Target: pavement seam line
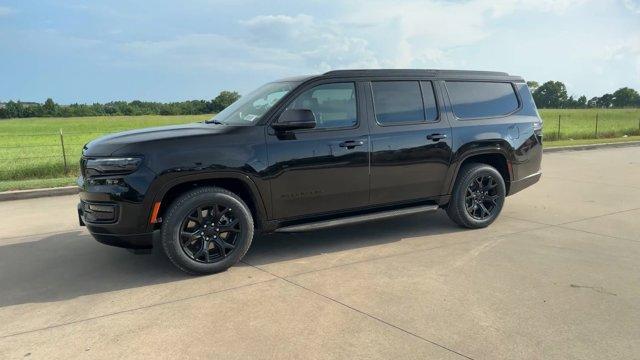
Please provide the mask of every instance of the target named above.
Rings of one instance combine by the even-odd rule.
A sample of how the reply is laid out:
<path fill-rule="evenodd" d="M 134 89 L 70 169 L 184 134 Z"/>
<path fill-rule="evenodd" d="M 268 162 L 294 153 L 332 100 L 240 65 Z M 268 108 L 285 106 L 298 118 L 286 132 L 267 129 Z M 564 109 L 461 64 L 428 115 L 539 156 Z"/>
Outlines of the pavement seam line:
<path fill-rule="evenodd" d="M 218 290 L 196 295 L 148 305 L 140 307 L 127 309 L 111 313 L 91 317 L 68 322 L 24 331 L 14 333 L 0 336 L 0 339 L 8 338 L 26 334 L 47 330 L 85 322 L 123 314 L 165 305 L 207 296 L 257 285 L 277 280 L 278 276 L 273 278 L 256 282 Z"/>
<path fill-rule="evenodd" d="M 51 232 L 38 233 L 34 234 L 22 235 L 10 237 L 4 237 L 0 238 L 0 241 L 5 240 L 12 240 L 28 238 L 41 236 L 48 235 L 56 235 L 65 234 L 73 232 L 78 232 L 84 235 L 90 235 L 88 231 L 83 229 L 69 229 L 67 230 Z"/>
<path fill-rule="evenodd" d="M 1 339 L 42 331 L 75 324 L 122 314 L 178 302 L 206 296 L 260 284 L 279 279 L 289 282 L 288 280 L 280 276 L 274 274 L 258 266 L 248 263 L 245 261 L 240 261 L 243 263 L 275 277 L 273 279 L 269 279 L 257 282 L 219 290 L 164 302 L 157 303 L 144 306 L 91 317 L 63 323 L 9 334 L 0 336 Z M 361 263 L 405 255 L 417 252 L 425 251 L 477 241 L 479 239 L 471 239 L 471 240 L 429 248 L 422 249 L 376 258 L 363 260 L 350 263 L 337 265 L 332 267 L 320 269 L 289 275 L 289 277 L 297 276 L 310 273 L 328 270 L 335 268 Z M 510 235 L 526 231 L 540 229 L 545 227 L 531 229 L 500 235 L 499 237 Z M 405 329 L 397 328 L 420 338 L 422 338 L 405 330 Z M 362 313 L 373 318 L 376 318 L 365 313 Z M 389 324 L 390 325 L 396 327 L 395 325 Z M 429 341 L 427 339 L 422 340 Z"/>
<path fill-rule="evenodd" d="M 542 225 L 547 225 L 547 227 L 553 227 L 562 229 L 567 230 L 571 230 L 584 233 L 611 238 L 624 241 L 640 242 L 640 240 L 636 240 L 632 239 L 619 237 L 612 235 L 593 232 L 581 229 L 573 228 L 565 226 L 566 225 L 581 221 L 590 220 L 601 217 L 612 215 L 629 211 L 637 210 L 639 209 L 630 209 L 621 211 L 589 218 L 573 221 L 568 222 L 555 225 L 556 224 L 548 224 L 540 222 L 530 221 Z M 513 219 L 522 220 L 518 218 L 510 216 L 506 216 Z M 533 230 L 537 230 L 545 228 L 541 227 L 542 228 L 530 229 Z"/>
<path fill-rule="evenodd" d="M 582 221 L 595 219 L 598 218 L 622 213 L 631 211 L 640 210 L 640 208 L 631 208 L 633 209 L 628 209 L 616 211 L 599 215 L 591 216 L 584 218 L 569 221 L 556 224 L 552 224 L 538 221 L 534 220 L 528 220 L 517 217 L 510 215 L 500 215 L 506 217 L 517 220 L 530 222 L 542 225 L 553 226 L 560 226 Z"/>
<path fill-rule="evenodd" d="M 458 242 L 456 243 L 424 248 L 416 249 L 409 251 L 378 257 L 360 260 L 336 265 L 324 268 L 306 271 L 285 276 L 287 278 L 333 269 L 351 265 L 387 259 L 399 256 L 407 255 L 436 249 L 445 248 L 450 246 L 461 245 L 473 242 L 488 240 L 521 233 L 524 232 L 543 229 L 552 226 L 547 224 L 539 224 L 544 226 L 539 227 L 498 235 L 494 237 L 490 236 L 480 238 L 476 238 Z M 262 270 L 260 267 L 243 261 L 245 264 L 259 268 Z"/>
<path fill-rule="evenodd" d="M 604 185 L 612 187 L 616 187 L 629 188 L 636 190 L 640 190 L 640 187 L 638 187 L 630 185 L 612 184 L 603 182 L 595 181 L 584 180 L 554 176 L 552 176 L 548 175 L 544 177 L 557 180 L 562 180 L 572 182 L 577 182 L 589 184 L 600 185 Z"/>
<path fill-rule="evenodd" d="M 638 210 L 640 210 L 640 208 L 631 208 L 633 209 L 629 209 L 617 211 L 605 214 L 593 216 L 577 220 L 574 220 L 557 224 L 555 225 L 558 226 L 567 225 L 573 223 L 582 221 L 595 219 L 598 218 L 612 215 L 616 215 L 622 213 Z"/>
<path fill-rule="evenodd" d="M 368 313 L 351 306 L 338 300 L 318 292 L 308 288 L 300 284 L 294 282 L 286 278 L 281 277 L 263 269 L 244 262 L 246 264 L 273 276 L 274 276 L 294 286 L 298 287 L 349 309 L 374 320 L 421 340 L 470 360 L 476 360 L 463 354 L 445 346 L 416 334 Z"/>
<path fill-rule="evenodd" d="M 311 270 L 292 274 L 285 276 L 287 278 L 328 270 L 330 270 L 342 267 L 380 260 L 388 259 L 399 256 L 408 255 L 413 253 L 431 250 L 469 243 L 474 241 L 478 241 L 478 239 L 471 239 L 469 240 L 463 241 L 456 243 L 437 246 L 432 247 L 413 250 L 400 253 L 393 254 L 372 258 L 360 260 L 336 265 L 328 267 Z M 246 263 L 249 265 L 254 266 L 250 264 Z"/>
<path fill-rule="evenodd" d="M 588 231 L 589 230 L 577 229 L 560 225 L 554 225 L 554 227 L 556 227 L 567 230 L 572 230 L 576 231 L 593 235 L 601 236 L 611 238 L 618 240 L 640 243 L 640 240 L 636 240 L 627 238 L 623 238 L 612 235 L 604 234 Z"/>
<path fill-rule="evenodd" d="M 331 297 L 307 288 L 300 284 L 296 283 L 288 279 L 291 277 L 329 270 L 341 267 L 384 259 L 420 252 L 478 241 L 492 239 L 489 235 L 487 238 L 477 239 L 471 239 L 466 241 L 429 248 L 410 251 L 402 253 L 358 261 L 310 271 L 289 275 L 285 277 L 275 274 L 259 266 L 251 264 L 244 260 L 241 260 L 242 263 L 255 268 L 277 278 L 313 293 L 352 310 L 412 336 L 429 343 L 468 359 L 475 360 L 472 358 L 431 340 L 425 338 L 375 316 L 367 313 Z M 496 236 L 495 238 L 499 238 L 506 237 L 511 235 L 553 227 L 553 225 L 535 222 L 521 219 L 516 219 L 522 221 L 545 225 L 531 229 L 527 229 Z"/>

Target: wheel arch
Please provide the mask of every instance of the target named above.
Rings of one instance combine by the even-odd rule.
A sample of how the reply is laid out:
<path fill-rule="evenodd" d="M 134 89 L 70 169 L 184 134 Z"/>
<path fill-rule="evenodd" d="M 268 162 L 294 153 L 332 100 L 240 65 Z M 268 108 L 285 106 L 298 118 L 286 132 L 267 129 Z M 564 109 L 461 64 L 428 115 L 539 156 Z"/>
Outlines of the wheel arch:
<path fill-rule="evenodd" d="M 509 194 L 510 184 L 513 177 L 512 161 L 509 156 L 507 150 L 499 146 L 489 148 L 483 148 L 471 150 L 466 152 L 457 158 L 452 165 L 450 169 L 450 173 L 444 189 L 443 190 L 445 194 L 451 194 L 460 170 L 465 164 L 472 163 L 481 163 L 489 165 L 497 169 L 502 176 L 505 183 L 507 196 Z"/>
<path fill-rule="evenodd" d="M 160 202 L 160 207 L 157 214 L 158 218 L 162 218 L 163 214 L 175 199 L 185 192 L 200 186 L 214 186 L 222 188 L 232 192 L 237 195 L 245 202 L 254 218 L 254 223 L 258 228 L 262 228 L 267 218 L 266 212 L 263 200 L 257 187 L 250 177 L 241 173 L 229 172 L 223 172 L 212 174 L 202 174 L 181 176 L 171 180 L 164 184 L 156 194 L 153 203 Z"/>

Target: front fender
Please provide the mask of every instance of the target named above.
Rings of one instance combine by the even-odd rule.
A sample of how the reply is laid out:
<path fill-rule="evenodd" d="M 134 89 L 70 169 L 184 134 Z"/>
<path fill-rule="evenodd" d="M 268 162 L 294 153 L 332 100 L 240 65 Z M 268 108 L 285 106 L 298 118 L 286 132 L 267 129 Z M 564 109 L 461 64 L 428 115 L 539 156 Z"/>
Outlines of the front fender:
<path fill-rule="evenodd" d="M 258 219 L 256 220 L 263 222 L 268 219 L 265 203 L 269 201 L 270 191 L 264 186 L 259 186 L 249 175 L 236 171 L 215 171 L 211 172 L 202 172 L 186 174 L 172 173 L 168 173 L 158 177 L 151 187 L 149 193 L 154 195 L 145 199 L 145 209 L 148 209 L 149 215 L 154 203 L 162 201 L 170 190 L 176 186 L 196 181 L 223 179 L 232 179 L 241 181 L 248 189 L 256 208 Z M 153 228 L 153 224 L 149 224 L 149 229 Z"/>

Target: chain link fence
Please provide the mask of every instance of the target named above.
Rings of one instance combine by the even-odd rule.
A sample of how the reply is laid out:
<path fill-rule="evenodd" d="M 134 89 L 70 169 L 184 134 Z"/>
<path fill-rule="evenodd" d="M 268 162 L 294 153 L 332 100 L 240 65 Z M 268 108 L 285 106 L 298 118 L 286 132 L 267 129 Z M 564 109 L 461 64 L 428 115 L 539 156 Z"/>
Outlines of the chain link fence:
<path fill-rule="evenodd" d="M 556 114 L 544 114 L 544 111 L 542 115 L 544 122 L 544 140 L 546 141 L 611 138 L 630 136 L 640 136 L 640 116 L 620 118 L 607 113 L 579 114 L 562 113 Z"/>
<path fill-rule="evenodd" d="M 0 181 L 17 180 L 23 180 L 37 178 L 66 177 L 76 176 L 78 172 L 79 160 L 84 144 L 94 138 L 107 134 L 106 132 L 65 132 L 61 129 L 55 133 L 0 133 Z"/>
<path fill-rule="evenodd" d="M 95 131 L 85 132 L 60 130 L 56 132 L 36 133 L 0 133 L 0 181 L 16 181 L 41 178 L 72 177 L 77 176 L 79 168 L 79 160 L 84 144 L 100 136 L 121 131 L 129 130 L 132 128 L 112 129 L 105 131 Z M 640 116 L 636 110 L 631 117 L 619 118 L 607 113 L 573 114 L 568 110 L 557 114 L 552 110 L 546 111 L 542 109 L 541 113 L 544 120 L 544 141 L 550 141 L 572 139 L 586 139 L 609 138 L 640 135 Z"/>

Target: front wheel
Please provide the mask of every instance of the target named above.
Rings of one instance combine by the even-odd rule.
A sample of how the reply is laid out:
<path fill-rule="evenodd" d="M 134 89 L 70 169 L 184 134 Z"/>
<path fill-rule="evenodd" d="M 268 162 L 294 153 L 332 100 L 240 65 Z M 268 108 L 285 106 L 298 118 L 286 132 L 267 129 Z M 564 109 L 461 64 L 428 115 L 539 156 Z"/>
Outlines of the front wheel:
<path fill-rule="evenodd" d="M 236 195 L 224 189 L 213 187 L 203 187 L 195 189 L 184 194 L 174 201 L 167 211 L 162 228 L 162 245 L 165 253 L 172 263 L 184 272 L 191 274 L 208 274 L 223 271 L 240 261 L 250 247 L 254 232 L 254 226 L 251 214 L 245 203 Z"/>
<path fill-rule="evenodd" d="M 455 184 L 450 202 L 447 207 L 447 214 L 454 222 L 461 226 L 469 228 L 482 228 L 491 224 L 498 216 L 503 206 L 506 195 L 506 189 L 504 180 L 499 172 L 494 168 L 486 164 L 474 163 L 463 166 L 460 171 Z"/>

